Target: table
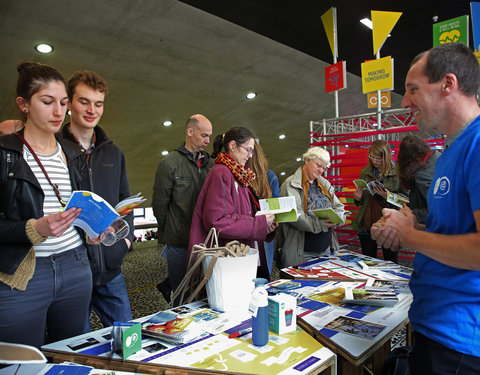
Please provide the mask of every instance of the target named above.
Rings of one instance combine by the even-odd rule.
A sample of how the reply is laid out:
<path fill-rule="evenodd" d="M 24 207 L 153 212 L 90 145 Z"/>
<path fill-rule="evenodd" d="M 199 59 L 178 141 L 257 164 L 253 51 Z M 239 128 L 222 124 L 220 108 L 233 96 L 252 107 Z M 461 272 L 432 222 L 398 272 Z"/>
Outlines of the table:
<path fill-rule="evenodd" d="M 228 338 L 228 333 L 236 331 L 251 323 L 247 320 L 218 334 L 206 334 L 202 337 L 187 344 L 176 346 L 146 336 L 142 336 L 142 349 L 125 361 L 121 360 L 120 356 L 111 350 L 111 329 L 107 328 L 46 345 L 41 348 L 46 357 L 50 358 L 55 362 L 69 361 L 89 365 L 98 368 L 154 374 L 210 374 L 214 373 L 229 374 L 327 374 L 336 375 L 336 355 L 298 326 L 297 331 L 280 336 L 270 333 L 268 345 L 261 347 L 252 346 L 251 334 L 236 338 Z M 170 310 L 187 315 L 206 315 L 201 310 L 210 311 L 204 300 Z M 144 322 L 150 317 L 145 317 L 136 321 Z"/>
<path fill-rule="evenodd" d="M 386 356 L 390 351 L 390 340 L 397 332 L 406 327 L 407 331 L 407 343 L 411 344 L 411 333 L 408 318 L 408 311 L 412 300 L 412 296 L 408 287 L 408 283 L 412 270 L 406 267 L 399 266 L 394 268 L 381 270 L 373 268 L 365 269 L 360 266 L 359 261 L 378 260 L 347 250 L 341 250 L 331 256 L 322 257 L 293 267 L 288 267 L 281 270 L 281 276 L 290 278 L 269 284 L 299 294 L 298 307 L 299 325 L 326 346 L 330 348 L 338 357 L 338 366 L 344 374 L 363 374 L 363 367 L 368 363 L 374 374 L 380 374 Z M 396 288 L 400 300 L 394 307 L 384 307 L 373 309 L 367 306 L 342 304 L 344 287 L 357 287 L 362 285 L 368 280 L 376 286 L 387 284 Z M 375 338 L 364 338 L 326 328 L 329 323 L 339 316 L 344 316 L 358 319 L 362 321 L 386 326 Z M 344 325 L 359 323 L 345 319 Z"/>

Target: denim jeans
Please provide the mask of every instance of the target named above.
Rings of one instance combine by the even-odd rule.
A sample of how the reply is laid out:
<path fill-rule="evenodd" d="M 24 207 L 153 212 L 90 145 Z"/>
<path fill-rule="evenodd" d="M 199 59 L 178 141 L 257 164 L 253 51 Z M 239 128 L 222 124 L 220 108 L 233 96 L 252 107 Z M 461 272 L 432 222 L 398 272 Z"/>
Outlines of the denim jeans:
<path fill-rule="evenodd" d="M 25 291 L 14 289 L 0 282 L 0 341 L 25 344 L 39 347 L 43 344 L 61 340 L 84 333 L 84 323 L 87 316 L 92 290 L 92 276 L 85 246 L 82 245 L 74 249 L 46 257 L 37 257 L 34 275 L 29 282 Z"/>
<path fill-rule="evenodd" d="M 273 265 L 274 255 L 274 240 L 270 241 L 272 242 L 264 242 L 264 247 L 267 263 L 269 274 L 271 274 Z"/>
<path fill-rule="evenodd" d="M 115 321 L 124 322 L 132 319 L 132 314 L 126 285 L 123 274 L 121 273 L 104 285 L 98 285 L 93 287 L 91 303 L 90 305 L 98 316 L 105 327 L 112 326 Z M 87 332 L 90 331 L 90 320 L 88 316 L 86 321 L 85 328 Z"/>
<path fill-rule="evenodd" d="M 161 256 L 167 258 L 167 262 L 169 285 L 174 292 L 184 277 L 186 273 L 187 249 L 175 247 L 167 244 L 162 251 Z"/>

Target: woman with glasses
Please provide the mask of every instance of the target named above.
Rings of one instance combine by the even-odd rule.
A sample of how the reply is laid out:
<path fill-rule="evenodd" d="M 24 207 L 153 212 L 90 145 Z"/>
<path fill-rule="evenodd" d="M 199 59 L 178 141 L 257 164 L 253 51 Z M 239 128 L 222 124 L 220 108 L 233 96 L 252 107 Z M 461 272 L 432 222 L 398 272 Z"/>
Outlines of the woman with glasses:
<path fill-rule="evenodd" d="M 338 243 L 335 232 L 331 229 L 336 225 L 327 220 L 319 219 L 311 210 L 331 207 L 339 216 L 345 219 L 345 214 L 344 206 L 336 196 L 332 185 L 322 176 L 330 166 L 330 154 L 320 146 L 307 149 L 303 156 L 304 164 L 296 170 L 294 174 L 286 179 L 280 187 L 280 196 L 295 196 L 298 218 L 296 222 L 282 223 L 279 229 L 278 244 L 280 252 L 282 267 L 295 265 L 320 256 L 329 250 L 338 250 Z"/>
<path fill-rule="evenodd" d="M 357 216 L 356 222 L 363 255 L 377 258 L 377 242 L 371 238 L 370 231 L 372 224 L 382 217 L 382 209 L 386 207 L 387 191 L 398 193 L 405 193 L 401 187 L 396 168 L 393 163 L 391 149 L 388 143 L 383 140 L 377 140 L 372 143 L 369 152 L 368 165 L 361 170 L 360 178 L 368 183 L 372 181 L 379 181 L 384 185 L 375 185 L 375 194 L 372 196 L 370 192 L 359 187 L 355 190 L 354 195 L 355 204 L 360 206 Z M 398 263 L 398 253 L 382 247 L 384 259 Z"/>
<path fill-rule="evenodd" d="M 204 243 L 210 228 L 215 228 L 218 233 L 220 246 L 234 240 L 258 249 L 260 258 L 260 267 L 257 273 L 257 277 L 270 278 L 264 249 L 263 242 L 273 240 L 274 232 L 278 224 L 274 222 L 274 215 L 255 216 L 256 212 L 260 209 L 258 196 L 251 183 L 255 178 L 255 173 L 246 166 L 247 161 L 251 158 L 254 152 L 254 134 L 249 130 L 242 127 L 234 127 L 222 135 L 217 135 L 214 140 L 212 158 L 215 158 L 215 164 L 209 172 L 198 198 L 192 220 L 190 235 L 189 252 L 195 244 Z"/>

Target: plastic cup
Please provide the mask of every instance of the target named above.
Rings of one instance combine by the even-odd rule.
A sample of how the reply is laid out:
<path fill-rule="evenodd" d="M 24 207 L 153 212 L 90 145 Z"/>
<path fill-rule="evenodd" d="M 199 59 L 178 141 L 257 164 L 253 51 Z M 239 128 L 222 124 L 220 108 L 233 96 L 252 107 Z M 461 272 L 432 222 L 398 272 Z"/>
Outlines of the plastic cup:
<path fill-rule="evenodd" d="M 113 222 L 111 226 L 107 227 L 107 229 L 101 233 L 100 238 L 101 242 L 106 246 L 111 246 L 128 235 L 130 228 L 128 224 L 124 219 L 118 219 Z"/>

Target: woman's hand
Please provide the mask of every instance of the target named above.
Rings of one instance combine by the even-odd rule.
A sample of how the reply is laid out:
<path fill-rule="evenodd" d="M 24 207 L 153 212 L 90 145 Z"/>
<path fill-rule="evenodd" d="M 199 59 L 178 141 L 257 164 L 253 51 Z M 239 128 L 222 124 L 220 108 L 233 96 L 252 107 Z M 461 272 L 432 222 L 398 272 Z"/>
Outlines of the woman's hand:
<path fill-rule="evenodd" d="M 80 215 L 81 209 L 77 208 L 72 208 L 68 210 L 60 213 L 52 214 L 43 217 L 36 220 L 35 225 L 35 229 L 40 235 L 45 236 L 51 236 L 56 237 L 62 235 L 72 224 L 75 219 Z"/>
<path fill-rule="evenodd" d="M 268 214 L 264 216 L 266 216 L 267 226 L 267 233 L 271 233 L 272 232 L 278 227 L 278 223 L 274 222 L 275 216 L 274 214 Z"/>
<path fill-rule="evenodd" d="M 358 186 L 354 193 L 354 198 L 356 201 L 360 201 L 362 200 L 363 192 L 363 188 L 359 187 Z"/>
<path fill-rule="evenodd" d="M 389 191 L 375 184 L 374 186 L 374 190 L 376 194 L 378 194 L 383 198 L 386 200 L 387 200 L 388 192 Z"/>
<path fill-rule="evenodd" d="M 325 222 L 328 228 L 334 227 L 338 224 L 335 223 L 333 223 L 328 219 L 326 219 Z"/>

